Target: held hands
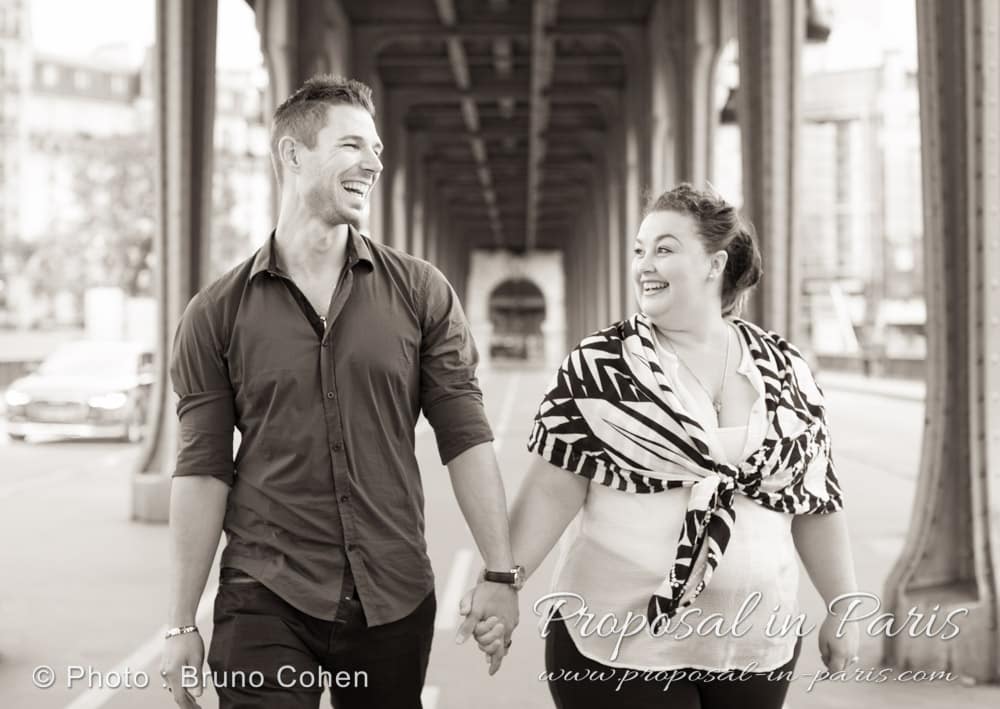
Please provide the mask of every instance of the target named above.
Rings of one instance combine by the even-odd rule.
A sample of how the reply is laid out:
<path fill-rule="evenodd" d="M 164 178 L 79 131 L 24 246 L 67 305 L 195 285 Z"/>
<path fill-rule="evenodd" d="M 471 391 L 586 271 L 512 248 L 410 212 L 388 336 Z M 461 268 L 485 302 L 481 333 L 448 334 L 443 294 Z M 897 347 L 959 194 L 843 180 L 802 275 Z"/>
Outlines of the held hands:
<path fill-rule="evenodd" d="M 519 620 L 517 592 L 510 586 L 488 582 L 480 582 L 475 588 L 469 591 L 461 601 L 459 611 L 465 618 L 456 635 L 456 642 L 463 643 L 473 634 L 480 649 L 486 654 L 491 676 L 497 672 L 511 644 L 511 635 Z"/>
<path fill-rule="evenodd" d="M 200 707 L 195 698 L 202 695 L 203 688 L 200 681 L 204 660 L 204 643 L 198 631 L 166 639 L 162 656 L 160 674 L 163 678 L 176 704 L 183 709 L 196 709 Z M 185 666 L 197 668 L 199 680 L 197 685 L 188 689 L 182 685 L 182 671 Z"/>

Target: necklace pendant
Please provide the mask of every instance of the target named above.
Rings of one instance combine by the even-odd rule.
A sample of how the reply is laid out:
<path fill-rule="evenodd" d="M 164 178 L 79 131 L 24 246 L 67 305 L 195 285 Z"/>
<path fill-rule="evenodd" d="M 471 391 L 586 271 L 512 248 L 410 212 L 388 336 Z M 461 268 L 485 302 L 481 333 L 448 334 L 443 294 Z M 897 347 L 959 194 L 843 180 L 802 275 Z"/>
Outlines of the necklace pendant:
<path fill-rule="evenodd" d="M 720 400 L 716 399 L 717 400 L 713 400 L 713 407 L 715 410 L 717 415 L 721 415 L 722 403 Z"/>

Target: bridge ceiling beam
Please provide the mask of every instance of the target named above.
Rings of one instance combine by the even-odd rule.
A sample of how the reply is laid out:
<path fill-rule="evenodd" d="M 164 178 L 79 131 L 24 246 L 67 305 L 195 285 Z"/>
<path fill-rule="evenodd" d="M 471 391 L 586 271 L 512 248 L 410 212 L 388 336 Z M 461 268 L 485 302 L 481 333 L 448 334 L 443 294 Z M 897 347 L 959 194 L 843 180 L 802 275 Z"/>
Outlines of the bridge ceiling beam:
<path fill-rule="evenodd" d="M 391 99 L 392 115 L 407 143 L 418 140 L 425 148 L 409 169 L 420 170 L 439 210 L 446 213 L 450 234 L 471 227 L 476 242 L 525 250 L 543 243 L 550 246 L 572 229 L 573 219 L 593 199 L 595 179 L 607 168 L 609 138 L 621 119 L 632 65 L 626 60 L 637 32 L 645 28 L 655 0 L 577 0 L 561 3 L 555 0 L 442 0 L 406 2 L 383 0 L 337 0 L 350 22 L 351 44 L 370 56 L 378 87 Z"/>
<path fill-rule="evenodd" d="M 525 232 L 525 247 L 528 252 L 535 248 L 540 189 L 547 145 L 545 135 L 548 123 L 550 109 L 548 91 L 552 80 L 555 60 L 555 40 L 546 35 L 546 29 L 555 23 L 558 7 L 557 0 L 537 0 L 533 5 L 531 40 L 531 66 L 528 165 L 528 181 Z"/>

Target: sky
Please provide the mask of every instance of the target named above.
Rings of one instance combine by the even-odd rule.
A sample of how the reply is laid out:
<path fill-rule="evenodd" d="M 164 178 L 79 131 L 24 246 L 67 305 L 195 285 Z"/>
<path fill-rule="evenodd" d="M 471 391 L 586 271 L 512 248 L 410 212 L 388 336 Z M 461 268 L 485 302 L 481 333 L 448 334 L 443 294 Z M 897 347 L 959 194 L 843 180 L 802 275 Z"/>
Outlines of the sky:
<path fill-rule="evenodd" d="M 154 16 L 155 0 L 30 0 L 33 41 L 39 52 L 72 57 L 85 57 L 102 45 L 123 44 L 131 62 L 138 66 L 145 48 L 152 45 L 155 33 Z M 915 67 L 916 59 L 915 13 L 913 0 L 820 0 L 833 11 L 833 31 L 825 44 L 807 50 L 803 65 L 805 73 L 880 65 L 884 49 L 899 49 L 907 63 Z M 216 64 L 227 69 L 254 68 L 262 64 L 253 12 L 244 0 L 219 0 L 219 33 Z"/>
<path fill-rule="evenodd" d="M 904 66 L 916 69 L 916 41 L 915 2 L 911 0 L 822 0 L 833 12 L 830 35 L 824 43 L 807 47 L 803 60 L 803 70 L 806 74 L 821 71 L 836 71 L 881 65 L 884 51 L 896 51 L 902 56 Z"/>
<path fill-rule="evenodd" d="M 101 47 L 112 45 L 124 45 L 122 50 L 130 63 L 139 66 L 146 48 L 155 42 L 155 0 L 29 0 L 32 41 L 36 51 L 71 58 L 85 58 Z M 227 69 L 241 69 L 261 66 L 263 61 L 259 49 L 259 39 L 254 22 L 254 14 L 245 0 L 219 0 L 217 66 Z"/>

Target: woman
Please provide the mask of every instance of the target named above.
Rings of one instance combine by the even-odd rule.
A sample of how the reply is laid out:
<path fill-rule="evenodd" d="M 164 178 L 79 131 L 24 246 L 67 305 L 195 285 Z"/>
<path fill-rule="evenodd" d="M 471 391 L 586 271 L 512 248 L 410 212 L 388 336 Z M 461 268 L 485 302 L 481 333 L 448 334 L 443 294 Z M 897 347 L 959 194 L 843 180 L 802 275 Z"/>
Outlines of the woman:
<path fill-rule="evenodd" d="M 812 627 L 798 618 L 796 549 L 825 603 L 856 589 L 839 487 L 830 457 L 823 399 L 801 354 L 781 337 L 734 317 L 761 275 L 761 259 L 751 228 L 717 195 L 682 184 L 653 201 L 636 236 L 631 270 L 640 313 L 584 339 L 562 364 L 537 413 L 528 449 L 539 453 L 511 511 L 513 553 L 528 575 L 537 569 L 572 519 L 552 587 L 556 598 L 544 622 L 549 688 L 558 707 L 781 707 L 799 650 L 799 637 Z M 818 632 L 821 654 L 830 671 L 844 670 L 857 659 L 858 632 L 851 626 L 838 638 L 838 606 L 830 609 Z M 503 654 L 504 628 L 492 618 L 477 624 L 476 637 L 485 653 Z"/>

